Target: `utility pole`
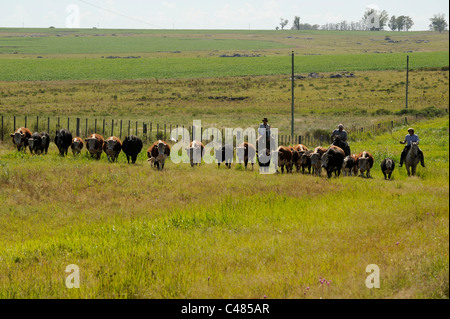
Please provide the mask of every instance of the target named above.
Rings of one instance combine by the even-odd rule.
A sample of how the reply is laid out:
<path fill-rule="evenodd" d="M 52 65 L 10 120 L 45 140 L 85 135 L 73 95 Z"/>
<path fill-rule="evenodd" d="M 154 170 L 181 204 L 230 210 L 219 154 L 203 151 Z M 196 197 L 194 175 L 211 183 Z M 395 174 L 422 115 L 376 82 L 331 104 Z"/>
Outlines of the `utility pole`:
<path fill-rule="evenodd" d="M 295 82 L 294 75 L 295 77 L 294 64 L 294 59 L 295 55 L 293 50 L 292 52 L 292 75 L 291 79 L 292 83 L 292 97 L 291 112 L 291 116 L 292 120 L 291 125 L 291 131 L 292 141 L 294 141 L 294 100 L 295 96 L 294 94 Z"/>
<path fill-rule="evenodd" d="M 407 70 L 406 87 L 406 109 L 408 109 L 408 103 L 409 87 L 409 54 L 407 57 Z"/>

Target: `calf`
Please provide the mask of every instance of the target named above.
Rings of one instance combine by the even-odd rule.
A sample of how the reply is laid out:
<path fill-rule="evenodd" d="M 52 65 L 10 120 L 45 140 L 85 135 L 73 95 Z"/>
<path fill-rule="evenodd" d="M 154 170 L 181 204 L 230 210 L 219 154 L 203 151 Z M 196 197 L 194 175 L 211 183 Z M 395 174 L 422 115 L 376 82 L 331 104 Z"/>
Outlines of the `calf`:
<path fill-rule="evenodd" d="M 201 165 L 201 163 L 204 153 L 204 145 L 200 142 L 195 140 L 190 143 L 189 147 L 186 148 L 186 150 L 190 159 L 191 167 L 193 167 L 196 165 Z"/>
<path fill-rule="evenodd" d="M 22 127 L 18 129 L 14 132 L 15 133 L 10 134 L 13 143 L 17 148 L 18 151 L 22 151 L 26 152 L 26 148 L 28 145 L 28 140 L 32 135 L 31 131 L 27 128 Z"/>
<path fill-rule="evenodd" d="M 35 153 L 36 154 L 41 154 L 42 152 L 42 138 L 40 134 L 41 133 L 36 132 L 32 134 L 32 136 L 28 140 L 29 149 L 31 154 Z"/>
<path fill-rule="evenodd" d="M 318 146 L 314 151 L 314 153 L 316 153 L 320 154 L 321 157 L 328 149 L 320 146 Z"/>
<path fill-rule="evenodd" d="M 72 139 L 71 148 L 74 156 L 76 156 L 80 154 L 84 146 L 84 143 L 82 139 L 78 137 L 76 137 Z"/>
<path fill-rule="evenodd" d="M 103 146 L 103 150 L 107 155 L 108 161 L 113 162 L 117 162 L 118 158 L 119 155 L 122 149 L 122 143 L 120 139 L 114 136 L 111 137 L 104 141 Z"/>
<path fill-rule="evenodd" d="M 302 174 L 305 174 L 305 168 L 307 168 L 308 169 L 308 173 L 311 174 L 311 165 L 312 167 L 311 160 L 311 156 L 312 152 L 310 151 L 304 151 L 302 155 L 300 160 L 301 162 L 302 170 Z"/>
<path fill-rule="evenodd" d="M 328 178 L 332 178 L 332 173 L 335 172 L 335 176 L 339 177 L 341 172 L 343 163 L 345 156 L 345 152 L 340 148 L 336 146 L 330 146 L 330 148 L 323 154 L 322 159 L 322 167 L 326 169 Z"/>
<path fill-rule="evenodd" d="M 315 152 L 313 152 L 310 157 L 312 170 L 312 173 L 318 176 L 321 176 L 322 164 L 321 157 L 323 156 L 319 153 Z"/>
<path fill-rule="evenodd" d="M 348 156 L 344 158 L 342 169 L 343 173 L 343 176 L 352 176 L 352 172 L 354 168 L 356 165 L 355 159 L 351 156 Z"/>
<path fill-rule="evenodd" d="M 170 149 L 171 151 L 169 144 L 164 141 L 160 140 L 158 141 L 157 141 L 148 149 L 147 153 L 148 159 L 147 161 L 153 164 L 155 164 L 158 169 L 158 170 L 162 171 L 164 169 L 165 161 L 170 155 Z"/>
<path fill-rule="evenodd" d="M 97 160 L 99 160 L 103 151 L 104 137 L 98 134 L 94 133 L 86 139 L 85 138 L 86 148 L 92 157 L 96 156 Z"/>
<path fill-rule="evenodd" d="M 238 159 L 240 162 L 244 162 L 245 168 L 246 170 L 250 160 L 250 162 L 252 166 L 252 171 L 254 170 L 254 166 L 256 154 L 256 148 L 251 144 L 247 142 L 244 142 L 236 148 L 236 155 Z"/>
<path fill-rule="evenodd" d="M 381 169 L 384 175 L 386 181 L 388 178 L 390 181 L 391 177 L 391 176 L 395 168 L 395 163 L 392 159 L 388 158 L 386 160 L 385 158 L 381 164 Z"/>
<path fill-rule="evenodd" d="M 50 137 L 48 133 L 47 132 L 43 132 L 41 133 L 40 133 L 42 141 L 42 151 L 45 151 L 45 155 L 46 153 L 47 155 L 50 142 Z"/>
<path fill-rule="evenodd" d="M 366 173 L 366 177 L 368 178 L 372 177 L 370 175 L 370 171 L 373 166 L 374 160 L 373 156 L 369 153 L 365 151 L 359 154 L 357 158 L 357 165 L 361 175 L 361 177 L 364 177 L 364 173 Z"/>
<path fill-rule="evenodd" d="M 216 151 L 215 149 L 215 155 L 216 161 L 218 164 L 218 168 L 220 168 L 221 163 L 225 163 L 226 167 L 230 168 L 231 170 L 231 165 L 233 161 L 234 151 L 233 146 L 228 144 L 226 144 Z"/>
<path fill-rule="evenodd" d="M 132 135 L 128 137 L 127 137 L 123 140 L 122 147 L 123 152 L 125 153 L 127 158 L 128 164 L 130 163 L 130 157 L 133 165 L 134 163 L 135 165 L 137 158 L 138 154 L 142 151 L 143 146 L 143 142 L 142 141 L 139 137 Z"/>
<path fill-rule="evenodd" d="M 278 167 L 281 167 L 282 175 L 284 172 L 285 167 L 287 173 L 292 173 L 292 169 L 293 163 L 292 164 L 293 153 L 290 148 L 281 145 L 275 153 L 278 155 Z M 278 174 L 278 170 L 277 168 L 277 172 Z"/>
<path fill-rule="evenodd" d="M 56 132 L 56 135 L 54 141 L 57 146 L 61 156 L 65 156 L 68 152 L 68 148 L 70 147 L 73 138 L 71 132 L 65 129 L 61 129 Z"/>

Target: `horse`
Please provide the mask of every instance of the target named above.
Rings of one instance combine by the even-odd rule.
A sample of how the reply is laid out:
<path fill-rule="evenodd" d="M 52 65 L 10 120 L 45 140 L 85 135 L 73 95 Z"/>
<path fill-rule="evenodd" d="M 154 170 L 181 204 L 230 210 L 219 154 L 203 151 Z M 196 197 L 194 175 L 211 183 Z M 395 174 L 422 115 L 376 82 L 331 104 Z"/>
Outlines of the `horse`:
<path fill-rule="evenodd" d="M 345 156 L 349 156 L 351 155 L 351 151 L 349 146 L 348 143 L 345 142 L 341 140 L 339 136 L 336 136 L 333 141 L 332 145 L 339 147 L 345 152 Z"/>
<path fill-rule="evenodd" d="M 419 154 L 419 150 L 418 143 L 416 142 L 412 142 L 409 150 L 406 156 L 405 161 L 405 166 L 409 177 L 410 175 L 415 176 L 416 174 L 416 168 L 420 161 Z"/>

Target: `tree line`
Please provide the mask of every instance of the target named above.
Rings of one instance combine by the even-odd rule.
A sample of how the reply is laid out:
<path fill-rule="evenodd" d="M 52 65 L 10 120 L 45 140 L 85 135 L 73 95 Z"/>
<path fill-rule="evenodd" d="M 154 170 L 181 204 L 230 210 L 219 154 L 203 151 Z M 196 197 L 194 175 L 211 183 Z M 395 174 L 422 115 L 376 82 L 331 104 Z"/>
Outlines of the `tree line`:
<path fill-rule="evenodd" d="M 323 25 L 305 23 L 301 23 L 301 18 L 298 16 L 294 16 L 293 23 L 291 30 L 319 30 L 342 31 L 381 31 L 388 27 L 393 31 L 409 31 L 415 23 L 410 16 L 403 15 L 397 16 L 394 15 L 389 18 L 388 12 L 384 10 L 368 9 L 364 14 L 361 20 L 356 22 L 349 22 L 345 20 L 337 23 L 327 23 Z M 433 31 L 437 31 L 441 32 L 447 30 L 448 24 L 444 14 L 435 14 L 430 20 L 429 30 Z M 289 23 L 289 20 L 284 18 L 280 18 L 280 26 L 276 26 L 276 30 L 284 30 Z"/>

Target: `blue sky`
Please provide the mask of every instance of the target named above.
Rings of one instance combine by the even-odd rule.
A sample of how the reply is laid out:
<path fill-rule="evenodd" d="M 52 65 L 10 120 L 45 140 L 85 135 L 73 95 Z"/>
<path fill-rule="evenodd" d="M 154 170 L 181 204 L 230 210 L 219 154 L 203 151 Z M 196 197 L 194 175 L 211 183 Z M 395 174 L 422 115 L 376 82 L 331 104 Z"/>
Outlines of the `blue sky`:
<path fill-rule="evenodd" d="M 84 28 L 100 27 L 99 28 L 174 29 L 274 29 L 279 23 L 281 17 L 289 20 L 288 28 L 292 25 L 293 17 L 297 15 L 301 17 L 301 22 L 322 25 L 329 22 L 352 21 L 360 21 L 367 7 L 375 7 L 387 11 L 389 15 L 407 15 L 412 17 L 415 24 L 411 30 L 427 30 L 430 18 L 437 13 L 445 13 L 448 22 L 449 10 L 448 0 L 411 0 L 407 1 L 389 0 L 348 0 L 344 1 L 328 0 L 305 1 L 301 0 L 196 0 L 96 0 L 0 0 L 0 27 L 67 27 L 68 18 L 73 17 L 74 11 L 66 11 L 69 5 L 74 5 L 79 11 L 79 27 Z"/>

